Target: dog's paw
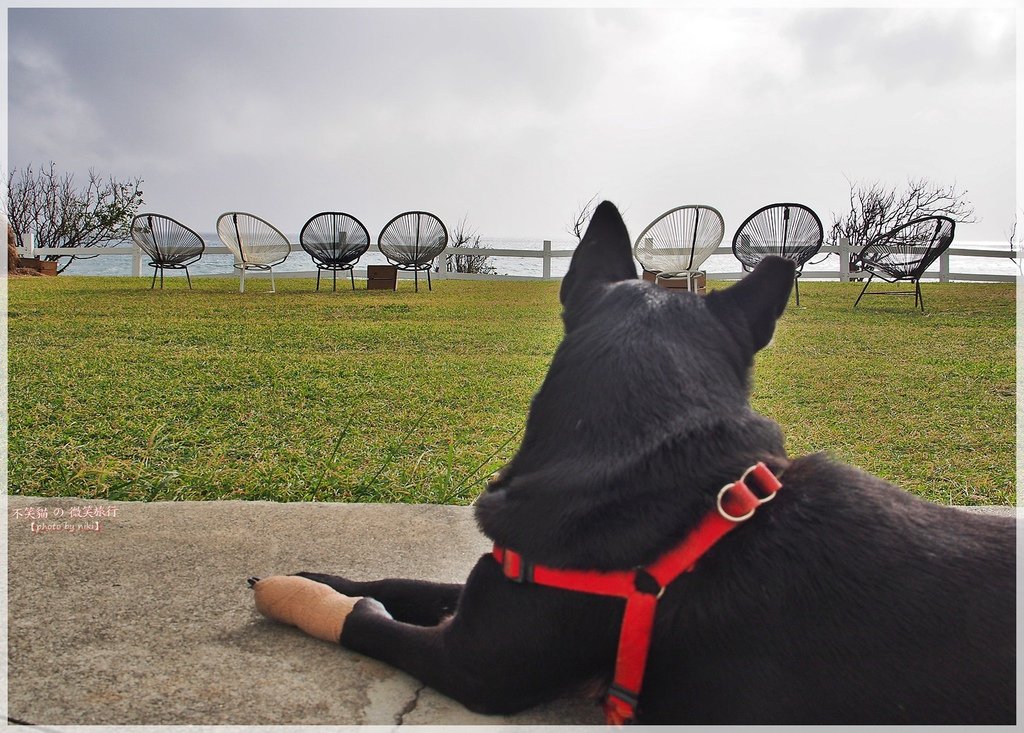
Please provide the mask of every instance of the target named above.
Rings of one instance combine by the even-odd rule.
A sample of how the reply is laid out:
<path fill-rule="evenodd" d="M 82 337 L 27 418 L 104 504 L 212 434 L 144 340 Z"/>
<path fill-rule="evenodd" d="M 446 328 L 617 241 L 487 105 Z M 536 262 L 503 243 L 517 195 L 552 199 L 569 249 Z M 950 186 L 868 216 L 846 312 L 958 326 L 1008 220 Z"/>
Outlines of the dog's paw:
<path fill-rule="evenodd" d="M 250 583 L 255 593 L 256 608 L 264 616 L 283 623 L 296 626 L 310 635 L 323 640 L 335 643 L 339 641 L 346 618 L 361 598 L 342 595 L 327 585 L 300 576 L 270 576 Z"/>

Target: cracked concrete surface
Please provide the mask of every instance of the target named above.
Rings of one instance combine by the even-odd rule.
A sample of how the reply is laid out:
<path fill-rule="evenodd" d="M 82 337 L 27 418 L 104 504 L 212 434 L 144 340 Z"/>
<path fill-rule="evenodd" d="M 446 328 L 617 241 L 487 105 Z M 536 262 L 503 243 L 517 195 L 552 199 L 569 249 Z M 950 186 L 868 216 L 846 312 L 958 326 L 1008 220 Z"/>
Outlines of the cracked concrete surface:
<path fill-rule="evenodd" d="M 421 695 L 426 687 L 426 684 L 421 684 L 415 691 L 414 695 L 396 716 L 395 721 L 396 725 L 401 725 L 405 724 L 405 717 L 416 709 Z"/>
<path fill-rule="evenodd" d="M 244 725 L 559 724 L 602 723 L 600 711 L 594 701 L 565 700 L 511 717 L 478 716 L 389 666 L 268 621 L 257 614 L 245 578 L 306 570 L 335 573 L 361 579 L 408 577 L 460 582 L 490 543 L 477 531 L 469 507 L 251 502 L 168 502 L 144 503 L 8 496 L 9 637 L 8 716 L 39 725 L 239 724 Z M 98 523 L 99 529 L 32 531 L 33 526 Z M 116 509 L 116 516 L 71 518 L 86 506 Z M 26 516 L 29 510 L 47 509 L 46 520 Z"/>
<path fill-rule="evenodd" d="M 8 497 L 9 668 L 8 715 L 13 719 L 43 725 L 205 724 L 274 725 L 602 724 L 603 718 L 594 701 L 568 698 L 509 717 L 479 716 L 394 668 L 263 619 L 255 612 L 246 577 L 307 570 L 336 573 L 359 579 L 411 577 L 450 582 L 461 581 L 490 543 L 476 529 L 470 507 L 250 502 L 181 502 L 127 503 L 61 498 Z M 71 518 L 86 506 L 116 509 L 116 516 Z M 32 531 L 38 525 L 97 525 L 100 529 Z M 48 512 L 45 520 L 28 516 L 28 510 Z"/>

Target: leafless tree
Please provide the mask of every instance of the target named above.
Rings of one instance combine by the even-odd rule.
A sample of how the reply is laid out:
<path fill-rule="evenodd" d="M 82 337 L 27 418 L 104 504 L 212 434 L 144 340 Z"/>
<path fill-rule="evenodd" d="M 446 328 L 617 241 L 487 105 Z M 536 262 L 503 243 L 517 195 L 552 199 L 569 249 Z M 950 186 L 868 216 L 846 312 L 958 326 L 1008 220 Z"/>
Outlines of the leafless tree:
<path fill-rule="evenodd" d="M 1018 224 L 1021 215 L 1024 215 L 1024 209 L 1021 209 L 1019 213 L 1015 213 L 1009 229 L 1004 232 L 1007 238 L 1010 250 L 1014 255 L 1014 262 L 1017 267 L 1018 271 L 1022 270 L 1020 246 L 1024 241 L 1024 237 L 1018 235 Z"/>
<path fill-rule="evenodd" d="M 1023 208 L 1019 214 L 1015 214 L 1009 229 L 1004 232 L 1012 252 L 1017 252 L 1022 240 L 1024 237 L 1018 237 L 1018 226 L 1020 215 L 1024 214 L 1024 210 Z"/>
<path fill-rule="evenodd" d="M 112 176 L 104 179 L 91 169 L 84 187 L 76 187 L 73 174 L 57 172 L 55 164 L 51 162 L 48 167 L 35 171 L 31 165 L 20 171 L 12 169 L 8 177 L 6 212 L 19 246 L 24 246 L 27 233 L 33 230 L 36 244 L 41 247 L 86 248 L 128 239 L 131 220 L 143 202 L 142 178 L 135 178 L 121 181 Z M 64 256 L 68 259 L 57 271 L 63 271 L 76 258 Z M 46 260 L 59 260 L 60 256 L 50 255 Z"/>
<path fill-rule="evenodd" d="M 492 274 L 497 271 L 489 262 L 490 258 L 486 255 L 457 253 L 446 255 L 446 272 Z M 476 229 L 468 225 L 468 215 L 465 215 L 452 230 L 450 234 L 450 246 L 461 248 L 478 249 L 488 249 L 480 243 L 480 236 Z"/>
<path fill-rule="evenodd" d="M 581 241 L 586 229 L 588 223 L 593 214 L 599 194 L 595 194 L 583 204 L 579 205 L 573 217 L 570 221 L 567 230 L 568 233 L 576 237 L 577 242 Z"/>
<path fill-rule="evenodd" d="M 848 181 L 850 188 L 849 200 L 851 208 L 843 215 L 833 215 L 829 236 L 830 243 L 837 244 L 840 238 L 847 237 L 853 249 L 857 251 L 876 237 L 917 218 L 933 215 L 945 215 L 960 223 L 975 223 L 974 206 L 967 197 L 967 190 L 958 190 L 956 183 L 949 186 L 938 185 L 925 178 L 909 178 L 904 186 L 887 186 L 877 182 Z"/>

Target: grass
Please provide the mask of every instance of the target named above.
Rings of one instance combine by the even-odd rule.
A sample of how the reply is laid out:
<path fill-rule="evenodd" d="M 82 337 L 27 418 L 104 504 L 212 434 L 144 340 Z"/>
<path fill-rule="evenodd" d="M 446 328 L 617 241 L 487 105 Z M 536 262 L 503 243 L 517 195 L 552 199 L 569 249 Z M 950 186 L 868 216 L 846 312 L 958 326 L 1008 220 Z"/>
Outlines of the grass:
<path fill-rule="evenodd" d="M 561 335 L 557 282 L 440 281 L 432 292 L 348 290 L 314 293 L 310 281 L 282 280 L 274 296 L 258 281 L 242 296 L 233 280 L 200 279 L 191 293 L 175 279 L 161 293 L 129 278 L 59 277 L 9 280 L 9 493 L 122 500 L 237 499 L 467 503 L 479 493 L 484 479 L 515 452 L 531 396 L 542 380 Z M 753 405 L 784 427 L 791 456 L 822 449 L 935 501 L 958 504 L 1014 504 L 1014 289 L 1010 284 L 925 284 L 927 316 L 913 310 L 911 299 L 868 297 L 853 311 L 858 284 L 802 283 L 802 308 L 787 310 L 772 346 L 757 359 Z"/>

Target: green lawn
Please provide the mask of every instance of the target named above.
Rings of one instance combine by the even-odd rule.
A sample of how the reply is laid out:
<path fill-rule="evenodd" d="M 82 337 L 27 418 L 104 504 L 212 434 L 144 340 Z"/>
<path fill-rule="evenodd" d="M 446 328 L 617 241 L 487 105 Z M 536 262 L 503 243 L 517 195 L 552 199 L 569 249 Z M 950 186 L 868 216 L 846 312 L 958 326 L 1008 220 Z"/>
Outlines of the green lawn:
<path fill-rule="evenodd" d="M 362 290 L 315 293 L 310 280 L 280 280 L 276 296 L 256 281 L 240 296 L 236 280 L 199 279 L 191 293 L 175 278 L 162 293 L 141 280 L 64 276 L 9 280 L 9 493 L 117 499 L 248 499 L 467 503 L 479 493 L 484 479 L 514 453 L 532 394 L 540 384 L 561 334 L 557 282 L 440 281 L 431 293 L 402 282 L 398 293 Z M 859 284 L 807 282 L 801 284 L 802 308 L 786 312 L 772 346 L 758 357 L 753 400 L 755 407 L 784 426 L 791 456 L 822 449 L 939 502 L 1014 504 L 1014 288 L 1006 284 L 925 284 L 927 316 L 913 310 L 912 299 L 869 297 L 852 311 Z"/>

